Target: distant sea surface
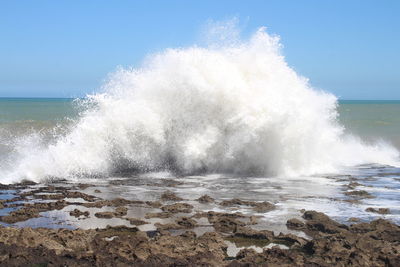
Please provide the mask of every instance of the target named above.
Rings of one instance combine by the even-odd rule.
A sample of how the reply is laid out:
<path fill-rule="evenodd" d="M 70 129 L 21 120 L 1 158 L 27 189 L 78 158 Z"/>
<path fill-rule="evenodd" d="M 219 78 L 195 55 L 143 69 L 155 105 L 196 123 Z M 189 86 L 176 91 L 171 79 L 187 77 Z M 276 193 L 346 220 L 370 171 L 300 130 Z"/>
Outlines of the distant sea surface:
<path fill-rule="evenodd" d="M 398 149 L 400 149 L 400 100 L 343 100 L 339 102 L 339 120 L 346 129 L 347 132 L 355 134 L 359 136 L 368 142 L 378 140 L 384 140 L 391 143 Z"/>

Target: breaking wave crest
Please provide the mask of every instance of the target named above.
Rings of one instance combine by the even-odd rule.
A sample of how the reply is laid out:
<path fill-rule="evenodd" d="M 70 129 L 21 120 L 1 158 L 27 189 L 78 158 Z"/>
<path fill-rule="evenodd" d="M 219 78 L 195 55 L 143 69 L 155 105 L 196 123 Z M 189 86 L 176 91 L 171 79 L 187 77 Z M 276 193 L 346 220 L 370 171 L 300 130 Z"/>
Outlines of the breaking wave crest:
<path fill-rule="evenodd" d="M 26 142 L 19 150 L 19 157 L 10 169 L 2 174 L 2 183 L 26 179 L 38 181 L 47 177 L 107 176 L 123 171 L 143 172 L 164 170 L 181 174 L 210 173 L 234 173 L 246 175 L 279 176 L 294 176 L 338 171 L 341 167 L 366 163 L 397 165 L 399 155 L 396 149 L 383 143 L 368 146 L 356 137 L 343 134 L 344 130 L 337 120 L 337 98 L 331 94 L 313 89 L 305 78 L 300 76 L 288 66 L 280 51 L 279 37 L 268 35 L 263 27 L 247 40 L 228 45 L 202 48 L 197 46 L 179 49 L 167 49 L 161 53 L 149 56 L 141 68 L 133 69 L 120 69 L 111 75 L 102 92 L 88 97 L 82 102 L 90 107 L 82 114 L 66 134 L 58 137 L 51 144 L 40 145 L 38 141 Z"/>

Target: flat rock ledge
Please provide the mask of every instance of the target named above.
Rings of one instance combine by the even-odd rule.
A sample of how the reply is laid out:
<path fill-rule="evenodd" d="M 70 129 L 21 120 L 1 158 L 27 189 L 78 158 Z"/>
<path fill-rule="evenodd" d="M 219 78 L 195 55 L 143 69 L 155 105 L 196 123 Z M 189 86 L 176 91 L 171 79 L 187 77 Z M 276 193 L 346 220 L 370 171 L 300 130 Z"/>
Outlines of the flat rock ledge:
<path fill-rule="evenodd" d="M 338 223 L 322 213 L 314 211 L 304 211 L 303 220 L 297 219 L 288 220 L 286 227 L 304 232 L 313 239 L 306 239 L 290 234 L 281 234 L 277 235 L 270 231 L 257 231 L 239 221 L 240 214 L 233 215 L 213 213 L 200 214 L 196 217 L 206 217 L 215 228 L 215 232 L 208 232 L 198 237 L 192 230 L 185 230 L 179 235 L 173 235 L 164 227 L 158 231 L 150 233 L 141 231 L 135 227 L 116 226 L 104 229 L 84 230 L 80 229 L 74 230 L 61 229 L 0 227 L 0 260 L 2 266 L 400 266 L 400 227 L 386 220 L 380 219 L 367 223 L 357 223 L 350 226 Z M 266 249 L 259 253 L 252 249 L 243 249 L 234 257 L 228 257 L 226 239 L 235 242 L 235 239 L 246 240 L 250 243 L 262 241 L 266 244 L 271 243 L 284 244 L 290 249 L 282 249 L 276 246 Z M 181 229 L 191 229 L 195 224 L 195 220 L 185 217 L 176 221 L 175 225 L 179 225 Z"/>

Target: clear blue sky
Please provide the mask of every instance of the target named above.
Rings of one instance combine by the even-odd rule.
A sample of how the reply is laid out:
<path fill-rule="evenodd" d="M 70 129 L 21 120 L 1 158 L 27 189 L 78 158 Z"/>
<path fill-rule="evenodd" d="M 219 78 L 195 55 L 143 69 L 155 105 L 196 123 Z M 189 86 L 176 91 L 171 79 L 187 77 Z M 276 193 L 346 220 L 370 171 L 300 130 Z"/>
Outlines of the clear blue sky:
<path fill-rule="evenodd" d="M 202 29 L 208 20 L 224 20 L 234 17 L 239 18 L 246 34 L 254 31 L 261 26 L 266 26 L 269 33 L 280 34 L 287 62 L 301 74 L 309 78 L 313 86 L 332 92 L 343 99 L 400 99 L 400 1 L 338 0 L 278 0 L 274 1 L 262 0 L 182 0 L 136 1 L 46 0 L 0 0 L 0 96 L 74 97 L 95 91 L 109 73 L 115 70 L 117 66 L 138 66 L 146 54 L 156 52 L 168 47 L 181 47 L 197 43 Z"/>

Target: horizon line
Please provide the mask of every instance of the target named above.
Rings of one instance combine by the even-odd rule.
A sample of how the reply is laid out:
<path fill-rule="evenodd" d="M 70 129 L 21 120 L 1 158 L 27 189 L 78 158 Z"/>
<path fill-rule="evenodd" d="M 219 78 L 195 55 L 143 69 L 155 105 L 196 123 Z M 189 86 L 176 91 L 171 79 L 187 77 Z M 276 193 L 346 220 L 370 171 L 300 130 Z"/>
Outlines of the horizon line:
<path fill-rule="evenodd" d="M 43 96 L 45 97 L 39 96 L 0 96 L 0 99 L 77 99 L 84 98 L 87 96 L 81 97 L 55 97 Z M 400 101 L 400 99 L 353 99 L 344 99 L 338 98 L 338 101 Z"/>

